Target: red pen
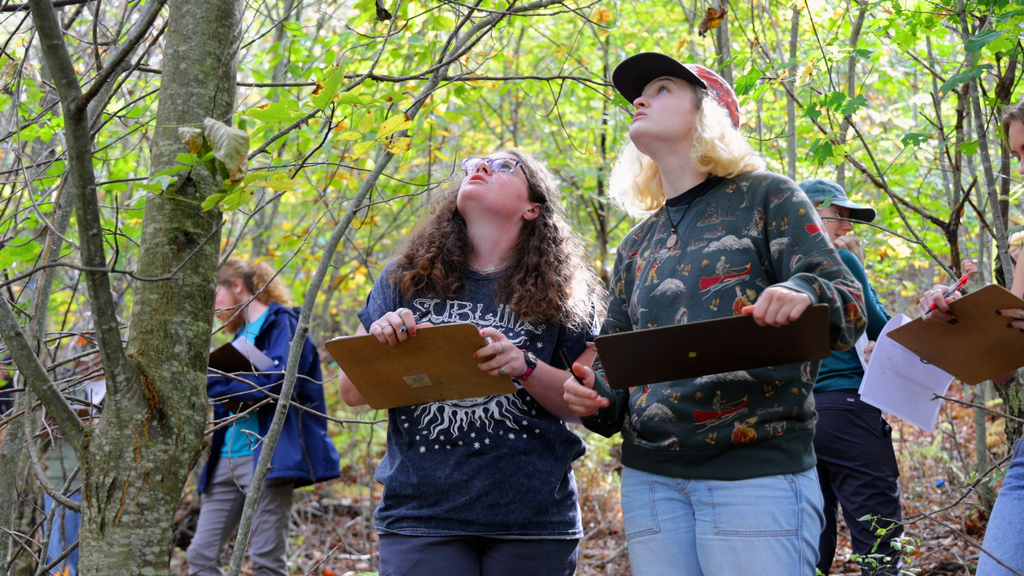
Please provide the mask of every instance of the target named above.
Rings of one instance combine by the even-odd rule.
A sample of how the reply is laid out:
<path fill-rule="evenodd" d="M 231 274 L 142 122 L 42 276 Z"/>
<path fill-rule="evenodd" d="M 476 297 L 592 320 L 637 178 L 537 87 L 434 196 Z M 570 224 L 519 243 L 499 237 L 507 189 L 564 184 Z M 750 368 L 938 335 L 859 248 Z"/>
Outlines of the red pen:
<path fill-rule="evenodd" d="M 954 286 L 950 287 L 943 295 L 943 299 L 947 298 L 953 295 L 953 293 L 959 290 L 965 286 L 970 276 L 966 274 L 961 276 Z M 937 308 L 937 303 L 933 302 L 928 309 L 924 314 L 926 315 Z"/>

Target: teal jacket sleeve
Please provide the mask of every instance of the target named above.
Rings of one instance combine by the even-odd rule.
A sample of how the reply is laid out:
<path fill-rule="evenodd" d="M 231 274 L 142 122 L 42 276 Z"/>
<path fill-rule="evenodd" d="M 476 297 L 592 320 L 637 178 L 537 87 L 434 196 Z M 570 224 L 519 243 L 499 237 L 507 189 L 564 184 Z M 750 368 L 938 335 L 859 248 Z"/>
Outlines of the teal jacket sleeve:
<path fill-rule="evenodd" d="M 867 333 L 869 340 L 876 341 L 884 326 L 892 317 L 880 302 L 877 293 L 869 282 L 864 267 L 852 252 L 840 248 L 838 252 L 843 262 L 863 288 L 864 302 L 868 320 Z"/>

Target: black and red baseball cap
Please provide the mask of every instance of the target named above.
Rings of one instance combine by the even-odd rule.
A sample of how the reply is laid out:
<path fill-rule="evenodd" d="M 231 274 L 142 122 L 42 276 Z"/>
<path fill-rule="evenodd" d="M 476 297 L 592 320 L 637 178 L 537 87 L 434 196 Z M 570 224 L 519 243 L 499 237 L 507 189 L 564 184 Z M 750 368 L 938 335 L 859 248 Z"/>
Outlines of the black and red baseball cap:
<path fill-rule="evenodd" d="M 701 65 L 689 63 L 684 64 L 667 55 L 653 52 L 644 52 L 630 57 L 621 62 L 612 73 L 612 82 L 616 89 L 631 103 L 639 97 L 649 82 L 661 77 L 674 77 L 706 90 L 728 113 L 732 121 L 733 127 L 738 129 L 740 121 L 739 107 L 735 93 L 729 83 L 713 71 Z"/>

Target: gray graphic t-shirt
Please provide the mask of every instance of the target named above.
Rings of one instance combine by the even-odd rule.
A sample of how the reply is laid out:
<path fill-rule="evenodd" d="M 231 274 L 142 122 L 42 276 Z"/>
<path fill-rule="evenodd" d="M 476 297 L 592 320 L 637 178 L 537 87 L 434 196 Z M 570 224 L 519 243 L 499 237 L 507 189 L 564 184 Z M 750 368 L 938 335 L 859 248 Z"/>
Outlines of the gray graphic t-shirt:
<path fill-rule="evenodd" d="M 411 535 L 485 535 L 524 538 L 578 538 L 583 536 L 571 463 L 585 453 L 585 444 L 565 424 L 545 410 L 523 387 L 512 394 L 433 403 L 389 410 L 387 451 L 374 476 L 384 487 L 383 499 L 375 514 L 378 532 Z M 466 271 L 463 291 L 454 298 L 407 297 L 390 281 L 393 262 L 379 276 L 359 317 L 365 328 L 389 311 L 402 307 L 411 309 L 419 320 L 437 325 L 468 321 L 480 328 L 493 327 L 510 339 L 516 346 L 533 352 L 541 361 L 562 368 L 556 352 L 563 347 L 572 359 L 584 352 L 589 332 L 552 325 L 531 325 L 497 300 L 497 287 L 503 273 L 482 274 Z"/>

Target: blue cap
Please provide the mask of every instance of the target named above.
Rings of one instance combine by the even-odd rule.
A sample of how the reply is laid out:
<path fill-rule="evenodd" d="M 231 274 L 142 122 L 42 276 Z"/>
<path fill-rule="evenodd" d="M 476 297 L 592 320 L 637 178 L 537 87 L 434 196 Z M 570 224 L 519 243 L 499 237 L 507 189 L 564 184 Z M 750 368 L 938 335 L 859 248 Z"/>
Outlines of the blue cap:
<path fill-rule="evenodd" d="M 803 181 L 799 185 L 814 205 L 829 200 L 834 205 L 846 208 L 850 211 L 851 220 L 866 222 L 872 222 L 876 216 L 876 212 L 872 207 L 855 203 L 850 200 L 841 186 L 834 181 L 816 178 Z"/>

